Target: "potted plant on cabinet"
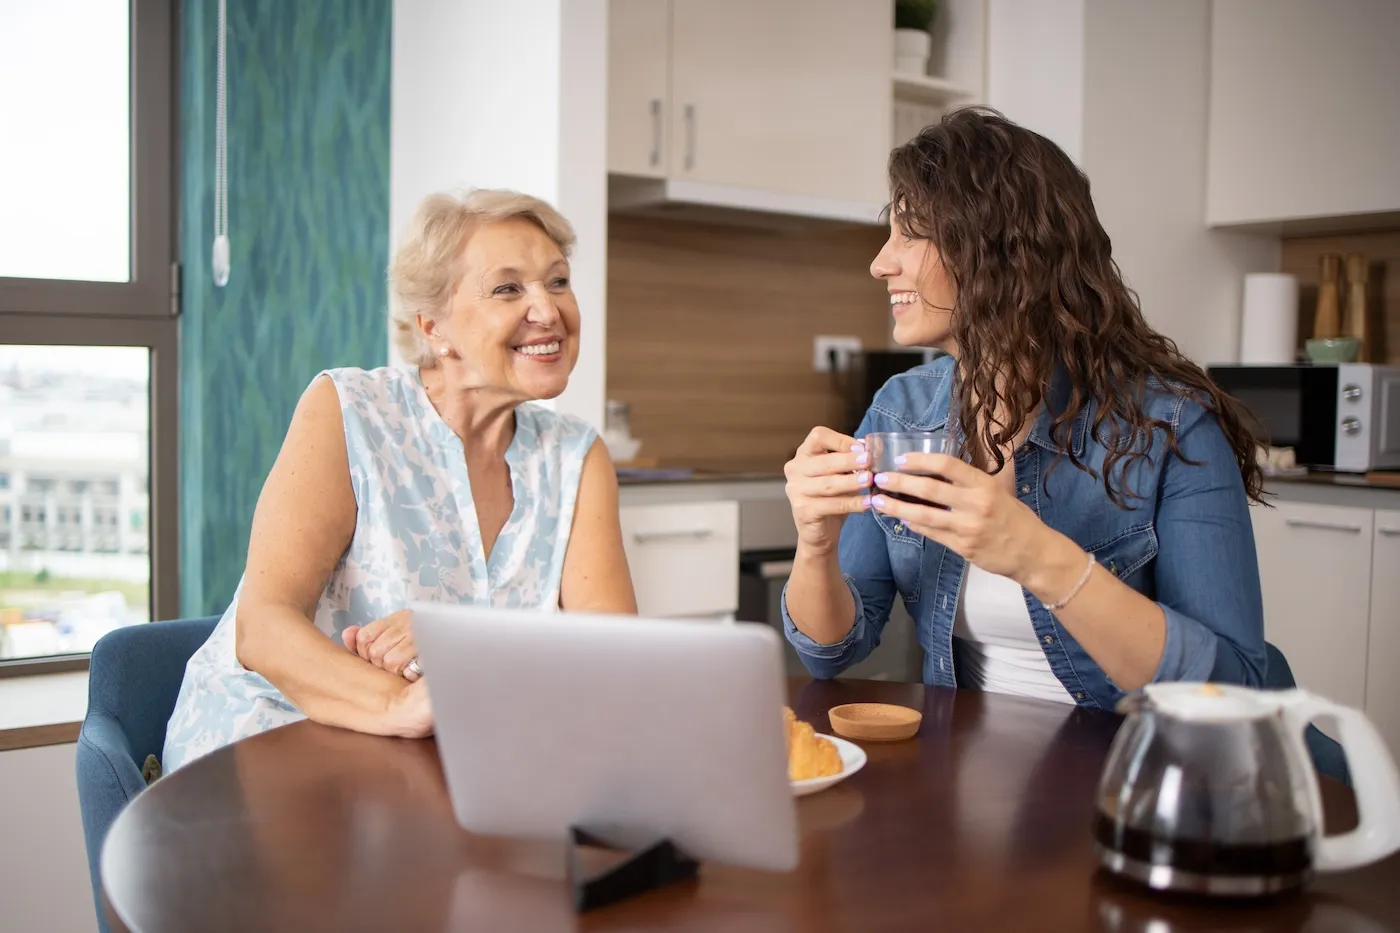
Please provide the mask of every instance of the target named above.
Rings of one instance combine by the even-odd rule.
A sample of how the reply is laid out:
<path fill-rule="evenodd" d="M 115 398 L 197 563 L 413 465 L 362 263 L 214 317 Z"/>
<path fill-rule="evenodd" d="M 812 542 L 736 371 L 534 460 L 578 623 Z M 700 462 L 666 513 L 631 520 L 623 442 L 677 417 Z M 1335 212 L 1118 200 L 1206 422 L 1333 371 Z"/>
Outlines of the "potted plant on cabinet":
<path fill-rule="evenodd" d="M 931 48 L 930 28 L 936 16 L 938 5 L 937 0 L 895 0 L 895 53 L 894 70 L 899 74 L 926 75 Z"/>

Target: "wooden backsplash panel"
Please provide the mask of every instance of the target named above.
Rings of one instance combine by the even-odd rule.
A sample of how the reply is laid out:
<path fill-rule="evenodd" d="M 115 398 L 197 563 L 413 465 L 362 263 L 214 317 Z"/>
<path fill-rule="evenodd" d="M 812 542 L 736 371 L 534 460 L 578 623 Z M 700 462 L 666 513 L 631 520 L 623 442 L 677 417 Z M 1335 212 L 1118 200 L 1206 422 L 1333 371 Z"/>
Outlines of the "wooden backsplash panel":
<path fill-rule="evenodd" d="M 1299 347 L 1311 335 L 1316 307 L 1321 257 L 1328 253 L 1340 254 L 1361 253 L 1369 257 L 1370 273 L 1367 289 L 1369 321 L 1377 348 L 1377 360 L 1400 365 L 1400 230 L 1354 234 L 1288 238 L 1282 240 L 1281 271 L 1298 276 L 1300 284 Z"/>
<path fill-rule="evenodd" d="M 829 226 L 778 231 L 616 215 L 609 219 L 607 396 L 630 403 L 633 434 L 643 442 L 639 456 L 670 464 L 723 469 L 775 469 L 786 461 L 813 425 L 837 423 L 842 404 L 827 375 L 812 371 L 813 337 L 823 334 L 859 336 L 867 349 L 889 346 L 890 319 L 885 287 L 869 275 L 868 267 L 887 235 L 881 228 Z"/>

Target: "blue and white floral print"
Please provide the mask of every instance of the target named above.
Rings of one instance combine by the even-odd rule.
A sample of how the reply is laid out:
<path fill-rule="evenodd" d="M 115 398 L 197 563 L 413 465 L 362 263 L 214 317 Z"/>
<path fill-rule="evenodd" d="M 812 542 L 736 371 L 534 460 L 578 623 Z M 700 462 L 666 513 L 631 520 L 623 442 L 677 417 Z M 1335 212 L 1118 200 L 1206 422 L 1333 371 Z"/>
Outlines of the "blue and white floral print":
<path fill-rule="evenodd" d="M 417 372 L 387 367 L 370 371 L 346 368 L 326 371 L 339 393 L 351 480 L 358 510 L 352 542 L 332 573 L 315 611 L 314 626 L 337 642 L 346 626 L 367 624 L 417 600 L 509 608 L 558 608 L 563 565 L 584 461 L 597 433 L 582 421 L 530 402 L 516 408 L 516 432 L 506 452 L 515 504 L 488 557 L 483 546 L 461 441 L 431 406 Z M 236 595 L 207 642 L 190 659 L 166 736 L 162 767 L 166 772 L 236 740 L 305 718 L 267 679 L 241 666 L 235 654 Z"/>

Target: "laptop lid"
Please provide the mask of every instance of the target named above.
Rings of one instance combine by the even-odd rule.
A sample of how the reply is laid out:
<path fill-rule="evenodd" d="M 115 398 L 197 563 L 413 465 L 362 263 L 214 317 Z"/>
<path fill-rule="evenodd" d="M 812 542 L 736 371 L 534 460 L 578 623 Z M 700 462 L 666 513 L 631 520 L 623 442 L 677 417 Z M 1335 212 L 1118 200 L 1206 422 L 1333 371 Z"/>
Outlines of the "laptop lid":
<path fill-rule="evenodd" d="M 642 846 L 665 836 L 691 857 L 762 869 L 791 870 L 799 860 L 795 807 L 790 787 L 781 707 L 785 700 L 781 646 L 771 626 L 493 609 L 414 603 L 415 636 L 434 711 L 437 743 L 457 820 L 465 829 L 482 834 L 564 840 L 573 825 L 621 845 Z"/>

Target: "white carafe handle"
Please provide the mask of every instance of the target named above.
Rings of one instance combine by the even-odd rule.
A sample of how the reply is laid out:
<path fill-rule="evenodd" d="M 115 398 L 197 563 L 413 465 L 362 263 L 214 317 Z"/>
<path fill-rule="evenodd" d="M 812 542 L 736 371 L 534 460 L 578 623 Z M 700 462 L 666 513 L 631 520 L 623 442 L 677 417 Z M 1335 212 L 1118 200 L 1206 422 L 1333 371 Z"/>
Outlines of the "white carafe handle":
<path fill-rule="evenodd" d="M 1335 835 L 1323 835 L 1321 805 L 1317 796 L 1318 842 L 1315 858 L 1315 869 L 1320 872 L 1343 871 L 1372 863 L 1400 850 L 1400 773 L 1380 734 L 1362 711 L 1335 703 L 1302 690 L 1289 691 L 1284 706 L 1287 718 L 1299 741 L 1305 743 L 1306 728 L 1319 716 L 1332 716 L 1337 722 L 1357 802 L 1358 825 L 1350 831 Z"/>

